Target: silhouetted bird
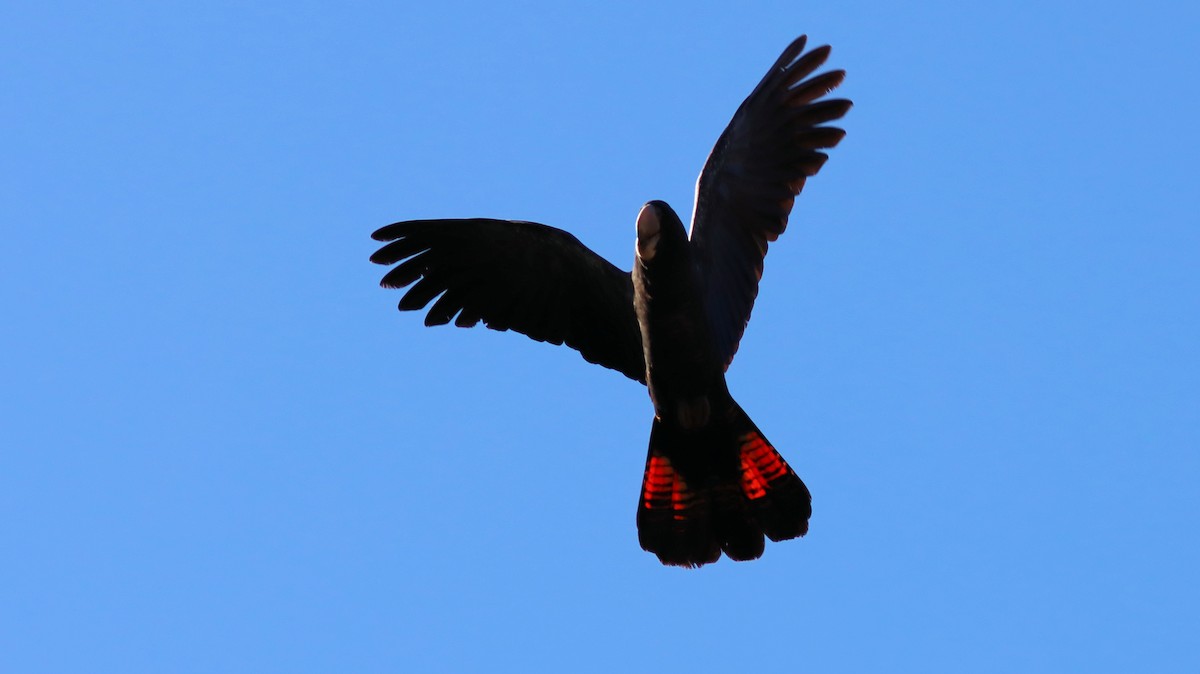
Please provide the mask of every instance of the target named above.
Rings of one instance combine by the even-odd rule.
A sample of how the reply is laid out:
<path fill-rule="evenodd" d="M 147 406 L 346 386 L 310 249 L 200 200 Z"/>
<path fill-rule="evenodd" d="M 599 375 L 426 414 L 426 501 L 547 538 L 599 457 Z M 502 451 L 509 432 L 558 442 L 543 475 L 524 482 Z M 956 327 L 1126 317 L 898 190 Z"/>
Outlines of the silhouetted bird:
<path fill-rule="evenodd" d="M 852 105 L 847 99 L 820 100 L 845 78 L 840 70 L 809 77 L 827 58 L 831 48 L 823 45 L 804 54 L 805 36 L 792 42 L 741 106 L 717 141 L 699 177 L 690 238 L 676 213 L 663 201 L 649 201 L 638 213 L 636 252 L 632 273 L 623 272 L 562 230 L 531 222 L 482 219 L 404 221 L 380 228 L 372 237 L 386 243 L 370 260 L 395 267 L 382 278 L 382 287 L 411 287 L 398 303 L 401 310 L 419 310 L 433 302 L 424 324 L 484 325 L 495 330 L 516 330 L 536 340 L 571 346 L 590 362 L 608 367 L 647 385 L 655 410 L 637 520 L 640 544 L 666 564 L 692 567 L 716 561 L 722 552 L 734 560 L 756 559 L 764 551 L 764 535 L 775 542 L 805 535 L 812 509 L 809 490 L 729 394 L 724 377 L 751 314 L 768 247 L 785 229 L 795 196 L 828 159 L 821 149 L 834 147 L 846 132 L 823 124 L 841 118 Z"/>

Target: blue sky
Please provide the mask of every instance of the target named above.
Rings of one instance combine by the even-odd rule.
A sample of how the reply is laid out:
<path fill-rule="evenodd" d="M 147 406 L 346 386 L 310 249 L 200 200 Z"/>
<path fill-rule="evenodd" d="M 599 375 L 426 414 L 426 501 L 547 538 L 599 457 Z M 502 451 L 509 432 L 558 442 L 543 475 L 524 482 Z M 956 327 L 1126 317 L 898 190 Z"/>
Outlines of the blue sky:
<path fill-rule="evenodd" d="M 6 244 L 0 275 L 0 475 L 0 670 L 18 672 L 642 671 L 1191 672 L 1199 670 L 1200 466 L 1200 224 L 1197 203 L 1199 12 L 1186 2 L 752 3 L 420 3 L 11 3 L 0 10 L 0 199 Z M 758 562 L 669 570 L 638 548 L 633 518 L 652 411 L 644 389 L 565 350 L 488 330 L 427 329 L 378 286 L 369 232 L 392 220 L 493 215 L 561 226 L 625 269 L 632 259 L 634 217 L 644 200 L 665 199 L 687 218 L 695 177 L 723 125 L 783 47 L 800 32 L 834 45 L 832 66 L 847 68 L 848 136 L 798 201 L 788 232 L 768 256 L 761 297 L 729 378 L 731 391 L 814 491 L 814 516 L 806 539 L 771 545 Z"/>

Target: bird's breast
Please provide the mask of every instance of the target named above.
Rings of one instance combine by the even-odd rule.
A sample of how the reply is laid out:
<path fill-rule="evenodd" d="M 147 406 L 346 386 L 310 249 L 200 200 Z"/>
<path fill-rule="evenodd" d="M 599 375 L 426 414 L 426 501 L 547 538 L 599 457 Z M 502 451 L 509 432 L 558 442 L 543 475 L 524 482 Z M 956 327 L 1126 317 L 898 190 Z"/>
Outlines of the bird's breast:
<path fill-rule="evenodd" d="M 723 369 L 715 352 L 711 333 L 704 310 L 698 280 L 690 260 L 671 259 L 674 252 L 660 248 L 653 257 L 635 259 L 633 276 L 635 308 L 641 333 L 647 372 L 647 386 L 658 417 L 671 420 L 688 429 L 704 427 L 710 418 L 714 398 L 725 391 Z"/>

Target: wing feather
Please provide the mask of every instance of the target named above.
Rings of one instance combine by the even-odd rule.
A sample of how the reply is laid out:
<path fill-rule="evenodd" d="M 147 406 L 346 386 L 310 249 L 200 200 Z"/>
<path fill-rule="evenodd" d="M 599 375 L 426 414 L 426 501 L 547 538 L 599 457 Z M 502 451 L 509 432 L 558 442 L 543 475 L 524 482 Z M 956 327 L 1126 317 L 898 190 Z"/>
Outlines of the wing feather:
<path fill-rule="evenodd" d="M 640 334 L 634 309 L 632 278 L 582 244 L 567 232 L 538 223 L 485 219 L 403 221 L 383 227 L 371 236 L 385 243 L 370 259 L 375 263 L 395 266 L 381 278 L 383 288 L 408 288 L 397 304 L 402 311 L 421 310 L 432 303 L 425 317 L 426 326 L 453 324 L 469 328 L 481 322 L 494 330 L 514 330 L 539 341 L 566 345 L 580 352 L 586 360 L 618 371 L 630 378 L 644 383 L 645 371 Z"/>
<path fill-rule="evenodd" d="M 808 178 L 816 174 L 828 158 L 822 150 L 835 147 L 845 135 L 843 129 L 821 125 L 841 118 L 851 108 L 851 102 L 843 99 L 819 100 L 844 80 L 844 71 L 836 70 L 810 77 L 827 59 L 831 49 L 825 45 L 804 53 L 806 39 L 803 35 L 786 48 L 777 61 L 737 111 L 712 150 L 697 183 L 691 238 L 703 279 L 708 320 L 725 367 L 732 361 L 754 305 L 769 243 L 784 233 L 794 201 Z"/>

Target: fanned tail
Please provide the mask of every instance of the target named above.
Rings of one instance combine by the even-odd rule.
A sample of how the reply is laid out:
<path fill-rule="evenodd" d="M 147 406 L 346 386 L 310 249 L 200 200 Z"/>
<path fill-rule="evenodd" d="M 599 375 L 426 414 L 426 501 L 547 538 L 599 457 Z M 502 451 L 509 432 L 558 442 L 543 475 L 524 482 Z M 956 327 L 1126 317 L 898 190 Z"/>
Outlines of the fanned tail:
<path fill-rule="evenodd" d="M 805 485 L 737 404 L 733 402 L 727 414 L 701 429 L 690 432 L 656 418 L 653 423 L 637 519 L 640 547 L 657 555 L 662 564 L 693 567 L 716 561 L 722 552 L 735 561 L 757 559 L 764 551 L 764 536 L 775 542 L 805 535 L 811 513 L 811 496 Z"/>

